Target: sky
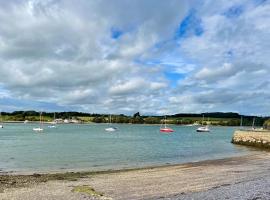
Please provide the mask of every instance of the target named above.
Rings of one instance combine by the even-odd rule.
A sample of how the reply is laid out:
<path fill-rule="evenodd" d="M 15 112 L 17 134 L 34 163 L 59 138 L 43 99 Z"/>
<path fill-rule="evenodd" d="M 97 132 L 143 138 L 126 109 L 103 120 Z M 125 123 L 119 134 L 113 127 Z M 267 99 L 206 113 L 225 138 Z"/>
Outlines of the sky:
<path fill-rule="evenodd" d="M 52 111 L 78 111 L 92 113 L 110 113 L 130 115 L 138 111 L 143 114 L 160 115 L 180 113 L 221 112 L 238 112 L 243 114 L 270 115 L 270 0 L 167 0 L 112 0 L 0 0 L 0 110 L 5 111 L 23 110 Z"/>

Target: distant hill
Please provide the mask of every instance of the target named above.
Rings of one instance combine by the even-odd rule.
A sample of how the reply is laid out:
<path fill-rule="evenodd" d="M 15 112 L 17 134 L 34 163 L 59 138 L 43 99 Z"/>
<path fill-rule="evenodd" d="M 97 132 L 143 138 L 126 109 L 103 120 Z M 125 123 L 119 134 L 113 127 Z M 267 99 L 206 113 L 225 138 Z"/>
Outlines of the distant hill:
<path fill-rule="evenodd" d="M 167 123 L 181 125 L 197 123 L 204 124 L 206 123 L 214 125 L 231 126 L 240 126 L 241 116 L 239 113 L 231 112 L 210 112 L 208 113 L 180 113 L 172 115 L 167 115 Z M 63 119 L 75 119 L 80 121 L 83 123 L 87 123 L 91 122 L 98 123 L 107 123 L 109 118 L 108 114 L 85 113 L 81 112 L 71 111 L 69 112 L 55 112 L 55 117 Z M 162 122 L 164 116 L 146 116 L 148 115 L 141 116 L 139 112 L 136 112 L 134 115 L 130 116 L 119 114 L 112 115 L 112 123 L 152 124 L 158 124 Z M 15 111 L 10 113 L 6 112 L 2 112 L 2 121 L 24 121 L 26 120 L 31 121 L 39 121 L 39 117 L 40 113 L 36 111 Z M 253 118 L 256 118 L 255 122 L 255 126 L 261 126 L 264 124 L 270 125 L 270 122 L 266 121 L 270 117 L 246 116 L 242 116 L 243 118 L 242 124 L 245 126 L 251 126 L 253 122 Z M 52 121 L 54 116 L 54 112 L 42 112 L 43 120 L 46 121 Z M 204 115 L 205 120 L 202 119 Z"/>
<path fill-rule="evenodd" d="M 209 117 L 210 118 L 238 118 L 242 117 L 237 113 L 231 112 L 212 112 L 210 113 L 202 113 L 198 114 L 188 113 L 181 113 L 173 115 L 170 116 L 173 117 L 201 117 L 203 116 L 207 118 Z"/>

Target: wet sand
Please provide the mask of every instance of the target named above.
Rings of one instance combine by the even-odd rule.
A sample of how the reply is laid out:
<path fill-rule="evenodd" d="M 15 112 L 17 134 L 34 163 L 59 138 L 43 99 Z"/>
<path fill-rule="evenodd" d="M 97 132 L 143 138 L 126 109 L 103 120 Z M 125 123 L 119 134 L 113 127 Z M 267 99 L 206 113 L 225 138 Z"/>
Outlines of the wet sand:
<path fill-rule="evenodd" d="M 73 173 L 32 175 L 0 175 L 0 200 L 21 200 L 25 199 L 30 200 L 56 200 L 107 199 L 206 199 L 270 199 L 270 152 L 265 152 L 254 152 L 249 155 L 238 157 L 176 165 L 141 169 L 104 172 L 95 173 L 91 172 Z"/>

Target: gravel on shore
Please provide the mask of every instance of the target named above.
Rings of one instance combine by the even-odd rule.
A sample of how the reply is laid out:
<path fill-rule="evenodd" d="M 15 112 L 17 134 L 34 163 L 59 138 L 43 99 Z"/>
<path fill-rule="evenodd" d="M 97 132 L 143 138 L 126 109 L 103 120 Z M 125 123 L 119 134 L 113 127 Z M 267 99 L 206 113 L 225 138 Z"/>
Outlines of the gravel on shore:
<path fill-rule="evenodd" d="M 264 151 L 245 156 L 223 159 L 169 166 L 139 169 L 135 170 L 125 170 L 95 173 L 93 172 L 49 174 L 19 175 L 0 175 L 0 199 L 3 200 L 60 200 L 111 199 L 164 199 L 168 200 L 181 199 L 196 199 L 200 200 L 205 199 L 245 199 L 249 200 L 262 199 L 270 199 L 270 152 L 262 152 Z"/>

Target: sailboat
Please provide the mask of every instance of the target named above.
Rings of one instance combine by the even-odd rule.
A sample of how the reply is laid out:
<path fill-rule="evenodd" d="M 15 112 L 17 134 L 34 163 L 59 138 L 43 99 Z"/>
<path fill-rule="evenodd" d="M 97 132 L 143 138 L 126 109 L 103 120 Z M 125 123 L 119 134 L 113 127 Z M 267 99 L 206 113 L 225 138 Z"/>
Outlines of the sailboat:
<path fill-rule="evenodd" d="M 40 112 L 40 121 L 39 125 L 41 126 L 33 128 L 33 131 L 40 132 L 44 131 L 43 130 L 42 125 L 42 112 Z"/>
<path fill-rule="evenodd" d="M 207 124 L 206 126 L 201 126 L 195 131 L 200 132 L 210 132 L 209 126 Z M 202 125 L 203 125 L 204 120 L 204 116 L 203 114 L 203 118 Z"/>
<path fill-rule="evenodd" d="M 243 128 L 243 116 L 241 116 L 240 122 L 240 126 L 239 130 L 242 130 Z"/>
<path fill-rule="evenodd" d="M 55 120 L 55 112 L 54 115 L 54 120 L 49 124 L 52 124 L 47 127 L 49 128 L 56 128 L 56 124 L 57 124 Z"/>
<path fill-rule="evenodd" d="M 164 120 L 164 124 L 163 128 L 161 124 L 160 131 L 160 132 L 169 133 L 174 132 L 174 130 L 168 127 L 167 128 L 166 121 L 166 117 L 165 115 L 163 122 Z"/>
<path fill-rule="evenodd" d="M 0 128 L 4 128 L 2 124 L 2 116 L 0 111 L 0 121 L 1 119 L 0 123 L 1 121 Z"/>
<path fill-rule="evenodd" d="M 105 127 L 105 131 L 109 132 L 113 132 L 117 130 L 117 128 L 111 125 L 111 114 L 109 117 L 109 122 L 110 126 L 106 128 Z"/>
<path fill-rule="evenodd" d="M 254 116 L 252 126 L 252 130 L 255 130 L 255 118 Z"/>

